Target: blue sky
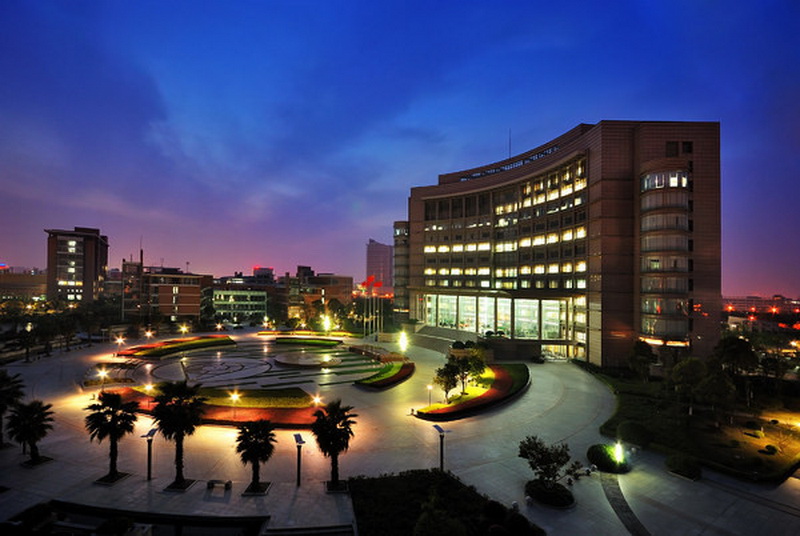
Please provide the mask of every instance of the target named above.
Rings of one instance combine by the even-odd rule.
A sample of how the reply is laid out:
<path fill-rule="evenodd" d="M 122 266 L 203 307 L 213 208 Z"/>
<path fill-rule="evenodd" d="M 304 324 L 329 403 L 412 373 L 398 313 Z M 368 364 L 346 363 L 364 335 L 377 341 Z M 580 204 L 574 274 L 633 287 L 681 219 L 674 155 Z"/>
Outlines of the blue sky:
<path fill-rule="evenodd" d="M 301 263 L 322 271 L 363 277 L 367 239 L 391 242 L 391 221 L 404 218 L 409 187 L 435 183 L 437 175 L 499 160 L 513 153 L 526 151 L 580 124 L 609 119 L 721 121 L 723 202 L 723 292 L 728 295 L 781 293 L 800 298 L 800 209 L 800 4 L 794 1 L 635 0 L 611 2 L 461 1 L 420 2 L 328 1 L 58 2 L 5 0 L 0 9 L 0 260 L 14 266 L 45 266 L 45 228 L 98 227 L 111 238 L 110 265 L 114 267 L 144 244 L 146 262 L 223 275 L 264 264 L 283 274 Z"/>

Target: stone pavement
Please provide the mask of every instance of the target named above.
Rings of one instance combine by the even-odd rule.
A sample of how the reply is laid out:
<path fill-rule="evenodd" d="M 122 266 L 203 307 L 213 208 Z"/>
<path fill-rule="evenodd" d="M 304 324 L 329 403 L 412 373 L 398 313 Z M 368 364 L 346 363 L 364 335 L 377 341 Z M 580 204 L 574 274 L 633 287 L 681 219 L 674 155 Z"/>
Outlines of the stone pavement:
<path fill-rule="evenodd" d="M 610 501 L 600 475 L 584 478 L 573 484 L 577 507 L 564 511 L 524 502 L 524 483 L 532 477 L 525 461 L 517 457 L 517 445 L 525 435 L 535 434 L 550 442 L 568 442 L 573 458 L 584 461 L 588 446 L 605 440 L 597 429 L 614 411 L 615 399 L 606 386 L 582 370 L 567 363 L 553 362 L 531 366 L 532 385 L 524 395 L 507 405 L 467 419 L 445 423 L 445 468 L 489 497 L 508 505 L 516 501 L 525 515 L 553 535 L 700 534 L 777 536 L 800 533 L 800 480 L 791 478 L 778 487 L 744 483 L 706 471 L 702 481 L 692 482 L 667 474 L 662 456 L 649 452 L 636 452 L 631 473 L 618 476 Z M 154 442 L 153 481 L 146 481 L 146 443 L 140 437 L 153 425 L 148 417 L 141 417 L 134 434 L 120 443 L 120 469 L 132 475 L 109 488 L 92 483 L 107 471 L 108 443 L 91 443 L 83 427 L 84 407 L 89 404 L 92 391 L 79 387 L 86 368 L 99 361 L 108 361 L 115 348 L 110 345 L 95 346 L 29 363 L 17 362 L 8 365 L 9 372 L 23 374 L 29 395 L 54 404 L 56 427 L 41 444 L 42 453 L 55 459 L 34 469 L 20 466 L 24 459 L 18 446 L 0 450 L 0 485 L 10 489 L 0 494 L 0 519 L 5 519 L 33 504 L 50 499 L 115 508 L 190 515 L 241 516 L 270 516 L 269 529 L 353 524 L 352 506 L 347 496 L 324 494 L 323 482 L 329 478 L 330 462 L 319 453 L 309 432 L 301 432 L 306 442 L 302 450 L 302 485 L 295 486 L 297 452 L 292 431 L 278 431 L 275 456 L 262 469 L 262 479 L 274 483 L 267 496 L 241 497 L 251 475 L 235 454 L 235 429 L 205 425 L 185 442 L 186 476 L 201 481 L 184 493 L 167 493 L 162 490 L 174 477 L 174 446 L 157 435 Z M 428 405 L 427 385 L 442 362 L 441 354 L 415 346 L 407 352 L 417 365 L 417 372 L 403 384 L 376 394 L 345 384 L 319 387 L 323 401 L 340 398 L 359 414 L 350 450 L 340 458 L 341 476 L 374 475 L 438 466 L 439 436 L 430 423 L 410 416 L 410 409 Z M 233 490 L 206 490 L 205 479 L 233 480 Z M 637 520 L 644 532 L 636 532 L 630 520 Z M 621 521 L 622 501 L 628 506 Z M 235 337 L 254 337 L 246 332 Z"/>

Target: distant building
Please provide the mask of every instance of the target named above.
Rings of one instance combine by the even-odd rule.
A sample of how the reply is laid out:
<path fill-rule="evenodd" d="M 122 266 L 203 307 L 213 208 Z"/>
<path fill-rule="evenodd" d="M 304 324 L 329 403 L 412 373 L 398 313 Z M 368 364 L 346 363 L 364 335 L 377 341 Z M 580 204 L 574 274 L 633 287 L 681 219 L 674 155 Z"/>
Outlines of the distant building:
<path fill-rule="evenodd" d="M 574 358 L 605 367 L 623 367 L 636 339 L 646 341 L 657 349 L 668 348 L 664 358 L 677 354 L 706 357 L 720 338 L 721 303 L 720 282 L 720 143 L 718 122 L 668 122 L 602 121 L 596 124 L 582 124 L 539 147 L 505 160 L 462 171 L 440 175 L 436 184 L 411 189 L 408 207 L 408 281 L 406 290 L 410 317 L 441 332 L 430 336 L 460 338 L 490 335 L 496 356 L 521 358 L 540 355 Z"/>
<path fill-rule="evenodd" d="M 45 300 L 46 296 L 47 281 L 45 273 L 15 273 L 8 270 L 0 270 L 0 301 L 12 300 L 31 301 Z"/>
<path fill-rule="evenodd" d="M 204 290 L 213 287 L 213 276 L 187 273 L 178 268 L 143 266 L 141 251 L 139 261 L 122 260 L 122 305 L 123 321 L 136 321 L 148 325 L 165 320 L 170 322 L 199 320 L 202 313 Z"/>
<path fill-rule="evenodd" d="M 781 295 L 774 295 L 771 297 L 747 296 L 729 296 L 723 298 L 724 310 L 728 313 L 759 313 L 782 314 L 796 314 L 800 313 L 800 299 L 793 299 L 787 298 Z"/>
<path fill-rule="evenodd" d="M 409 225 L 407 221 L 396 221 L 393 226 L 394 246 L 393 272 L 394 312 L 398 320 L 402 321 L 408 319 L 409 303 L 408 291 L 409 249 Z"/>
<path fill-rule="evenodd" d="M 328 303 L 334 299 L 346 306 L 352 302 L 353 282 L 353 277 L 326 273 L 316 274 L 309 266 L 298 266 L 296 273 L 293 277 L 288 272 L 278 280 L 279 293 L 278 297 L 282 312 L 288 318 L 299 318 L 306 322 L 310 320 L 309 316 L 312 305 L 319 300 Z"/>
<path fill-rule="evenodd" d="M 377 290 L 379 295 L 391 295 L 393 291 L 394 280 L 393 275 L 394 267 L 393 250 L 393 246 L 380 243 L 372 239 L 370 239 L 367 245 L 366 260 L 366 271 L 367 277 L 374 277 L 374 280 L 383 283 Z"/>
<path fill-rule="evenodd" d="M 49 300 L 71 303 L 96 300 L 101 293 L 106 275 L 108 258 L 108 237 L 100 234 L 100 229 L 76 227 L 72 230 L 45 229 L 48 234 L 47 249 L 47 296 Z"/>

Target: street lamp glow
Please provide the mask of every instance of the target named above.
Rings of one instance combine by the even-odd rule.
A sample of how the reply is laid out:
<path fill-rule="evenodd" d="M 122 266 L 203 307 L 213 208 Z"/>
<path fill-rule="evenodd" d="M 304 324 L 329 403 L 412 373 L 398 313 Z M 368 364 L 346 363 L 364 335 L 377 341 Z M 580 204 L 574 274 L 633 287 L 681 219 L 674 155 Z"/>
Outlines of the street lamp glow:
<path fill-rule="evenodd" d="M 148 340 L 153 337 L 153 332 L 149 330 L 145 332 L 145 335 Z"/>
<path fill-rule="evenodd" d="M 182 334 L 186 334 L 188 331 L 188 327 L 185 325 L 181 325 L 180 327 L 180 331 Z"/>
<path fill-rule="evenodd" d="M 619 442 L 617 442 L 614 447 L 614 453 L 613 453 L 615 461 L 619 464 L 624 463 L 624 452 L 622 444 Z"/>
<path fill-rule="evenodd" d="M 217 331 L 221 331 L 222 327 L 222 324 L 221 323 L 217 323 L 216 325 L 216 329 Z"/>
<path fill-rule="evenodd" d="M 319 395 L 315 395 L 312 400 L 315 405 L 319 405 L 320 404 L 322 399 L 321 398 Z"/>
<path fill-rule="evenodd" d="M 236 392 L 234 392 L 230 394 L 230 397 L 232 401 L 234 404 L 239 401 L 239 400 L 241 397 L 240 393 Z"/>
<path fill-rule="evenodd" d="M 429 384 L 428 383 L 427 388 L 429 396 L 429 407 L 432 403 L 432 399 L 431 399 L 433 387 L 433 385 Z"/>
<path fill-rule="evenodd" d="M 105 369 L 101 369 L 98 371 L 98 375 L 101 379 L 105 379 L 108 375 L 108 371 Z"/>
<path fill-rule="evenodd" d="M 123 343 L 124 345 L 125 340 L 122 336 L 118 336 L 116 339 L 116 342 L 120 347 Z"/>
<path fill-rule="evenodd" d="M 327 315 L 323 315 L 322 320 L 323 324 L 323 328 L 325 332 L 329 332 L 331 329 L 331 321 L 329 316 Z"/>
<path fill-rule="evenodd" d="M 399 340 L 399 344 L 401 352 L 401 353 L 405 353 L 407 351 L 409 342 L 408 341 L 408 337 L 405 331 L 404 331 L 400 333 Z"/>

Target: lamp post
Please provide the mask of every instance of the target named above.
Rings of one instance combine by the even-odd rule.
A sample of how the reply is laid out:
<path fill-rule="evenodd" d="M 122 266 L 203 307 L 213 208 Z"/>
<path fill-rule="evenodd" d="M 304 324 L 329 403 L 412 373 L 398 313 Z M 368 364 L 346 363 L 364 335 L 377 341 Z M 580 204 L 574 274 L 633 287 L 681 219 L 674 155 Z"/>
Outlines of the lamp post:
<path fill-rule="evenodd" d="M 152 478 L 152 444 L 154 435 L 158 432 L 158 428 L 152 428 L 147 434 L 140 436 L 147 439 L 147 479 L 149 482 Z"/>
<path fill-rule="evenodd" d="M 433 426 L 439 434 L 440 442 L 440 446 L 439 467 L 440 471 L 444 472 L 444 441 L 445 433 L 449 433 L 449 430 L 445 430 L 440 426 L 438 424 L 434 424 Z"/>
<path fill-rule="evenodd" d="M 305 442 L 302 437 L 301 433 L 295 433 L 294 436 L 297 448 L 297 465 L 296 486 L 299 487 L 301 483 L 301 456 L 302 446 Z"/>
<path fill-rule="evenodd" d="M 116 339 L 116 342 L 118 346 L 118 350 L 117 354 L 119 354 L 122 345 L 125 341 L 125 340 L 122 336 L 118 336 Z"/>
<path fill-rule="evenodd" d="M 432 394 L 433 386 L 429 384 L 427 385 L 427 389 L 429 397 L 429 406 L 432 405 Z"/>
<path fill-rule="evenodd" d="M 152 409 L 152 392 L 154 388 L 153 383 L 149 383 L 144 386 L 145 391 L 150 398 L 149 397 L 148 404 L 148 409 Z"/>

